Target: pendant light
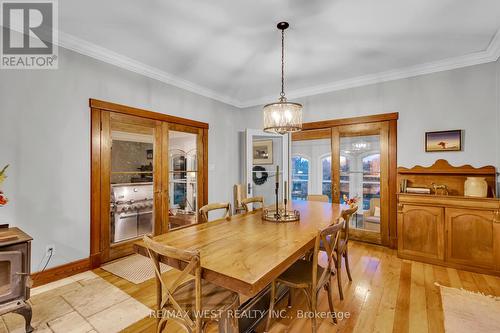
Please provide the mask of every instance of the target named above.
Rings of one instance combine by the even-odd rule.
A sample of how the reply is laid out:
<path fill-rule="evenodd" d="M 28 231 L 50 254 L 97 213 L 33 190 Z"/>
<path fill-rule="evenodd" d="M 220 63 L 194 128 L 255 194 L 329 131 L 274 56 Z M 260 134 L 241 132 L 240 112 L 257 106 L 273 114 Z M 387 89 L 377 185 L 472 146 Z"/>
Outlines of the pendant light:
<path fill-rule="evenodd" d="M 277 24 L 277 28 L 281 31 L 282 36 L 281 63 L 281 90 L 280 97 L 277 102 L 272 103 L 265 105 L 263 109 L 264 127 L 264 131 L 269 132 L 283 134 L 300 131 L 302 128 L 302 105 L 298 103 L 288 102 L 285 96 L 284 87 L 284 32 L 289 26 L 289 22 L 281 22 Z"/>

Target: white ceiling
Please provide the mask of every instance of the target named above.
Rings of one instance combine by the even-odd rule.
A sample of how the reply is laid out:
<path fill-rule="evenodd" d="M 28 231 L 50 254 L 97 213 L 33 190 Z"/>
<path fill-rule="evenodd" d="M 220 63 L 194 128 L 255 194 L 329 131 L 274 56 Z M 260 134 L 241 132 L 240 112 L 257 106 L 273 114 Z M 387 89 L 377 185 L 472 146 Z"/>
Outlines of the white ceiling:
<path fill-rule="evenodd" d="M 500 36 L 495 36 L 500 27 L 500 0 L 257 0 L 251 1 L 235 0 L 183 1 L 163 0 L 65 0 L 59 2 L 60 45 L 111 63 L 213 98 L 241 107 L 272 101 L 278 97 L 280 86 L 280 34 L 274 25 L 284 19 L 292 24 L 286 35 L 286 93 L 291 98 L 443 70 L 496 60 L 500 52 Z"/>

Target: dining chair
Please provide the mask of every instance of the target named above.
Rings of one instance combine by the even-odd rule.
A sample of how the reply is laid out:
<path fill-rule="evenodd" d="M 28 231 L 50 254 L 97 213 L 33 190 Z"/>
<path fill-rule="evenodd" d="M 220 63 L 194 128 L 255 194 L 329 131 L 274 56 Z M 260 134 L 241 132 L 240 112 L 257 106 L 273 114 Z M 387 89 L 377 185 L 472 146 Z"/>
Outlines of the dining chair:
<path fill-rule="evenodd" d="M 250 211 L 249 206 L 249 204 L 254 204 L 258 203 L 260 204 L 260 208 L 263 208 L 264 205 L 263 198 L 262 196 L 260 196 L 256 197 L 246 198 L 241 201 L 241 203 L 244 209 L 244 212 L 247 213 Z M 254 209 L 255 211 L 255 206 Z"/>
<path fill-rule="evenodd" d="M 341 272 L 342 264 L 342 257 L 345 261 L 345 265 L 349 281 L 352 281 L 352 278 L 349 265 L 348 247 L 349 235 L 349 227 L 350 221 L 353 215 L 357 213 L 358 208 L 357 204 L 347 209 L 342 210 L 341 216 L 344 221 L 343 227 L 339 241 L 334 251 L 334 255 L 333 259 L 335 263 L 336 269 L 331 271 L 332 275 L 337 275 L 337 279 L 340 298 L 342 301 L 344 298 L 342 284 Z M 320 251 L 325 251 L 326 253 L 326 249 L 321 242 L 320 247 Z"/>
<path fill-rule="evenodd" d="M 313 194 L 307 196 L 307 201 L 314 201 L 325 202 L 329 202 L 329 197 L 327 195 L 323 195 Z"/>
<path fill-rule="evenodd" d="M 276 294 L 276 287 L 278 283 L 292 288 L 301 290 L 305 293 L 309 309 L 313 314 L 317 314 L 317 303 L 320 291 L 323 289 L 329 294 L 327 296 L 331 315 L 335 324 L 337 321 L 334 311 L 330 272 L 335 269 L 333 259 L 333 251 L 337 246 L 339 239 L 340 232 L 343 228 L 345 221 L 337 220 L 337 223 L 330 226 L 318 232 L 315 242 L 314 253 L 311 260 L 301 259 L 296 262 L 274 281 L 271 284 L 270 306 L 265 331 L 269 331 L 271 321 L 274 310 Z M 328 256 L 328 262 L 325 268 L 321 267 L 318 263 L 318 255 L 320 247 L 320 243 L 323 243 Z M 313 333 L 317 332 L 316 321 L 316 315 L 311 315 Z"/>
<path fill-rule="evenodd" d="M 232 313 L 239 308 L 239 294 L 217 286 L 201 279 L 200 251 L 182 250 L 156 242 L 148 236 L 143 237 L 144 242 L 155 271 L 157 290 L 157 333 L 162 333 L 169 319 L 185 327 L 188 332 L 199 333 L 203 332 L 206 324 L 212 321 L 218 322 L 219 332 L 238 332 L 238 321 Z M 179 276 L 173 281 L 166 281 L 166 275 L 160 273 L 160 257 L 183 261 L 187 264 Z M 218 313 L 220 317 L 204 317 L 205 313 L 209 314 Z M 185 281 L 190 275 L 195 277 Z"/>
<path fill-rule="evenodd" d="M 246 196 L 246 192 L 244 188 L 243 184 L 235 184 L 233 187 L 233 204 L 234 214 L 238 214 L 243 213 L 245 212 L 244 208 L 241 202 Z"/>
<path fill-rule="evenodd" d="M 225 211 L 223 218 L 227 218 L 231 216 L 231 210 L 230 203 L 211 203 L 213 204 L 208 204 L 200 208 L 199 211 L 204 221 L 204 222 L 208 222 L 208 212 L 215 210 L 217 210 L 224 209 Z"/>

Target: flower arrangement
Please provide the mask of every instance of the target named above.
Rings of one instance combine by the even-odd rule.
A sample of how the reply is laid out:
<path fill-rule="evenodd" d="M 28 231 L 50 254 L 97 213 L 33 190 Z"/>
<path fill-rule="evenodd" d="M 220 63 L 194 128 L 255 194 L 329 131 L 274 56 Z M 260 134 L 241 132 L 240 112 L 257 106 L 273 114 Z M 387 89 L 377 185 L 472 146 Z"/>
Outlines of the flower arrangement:
<path fill-rule="evenodd" d="M 7 177 L 6 175 L 6 171 L 9 166 L 10 165 L 6 165 L 0 172 L 0 185 L 4 182 Z M 0 207 L 4 206 L 8 203 L 8 199 L 7 198 L 1 190 L 0 191 Z"/>
<path fill-rule="evenodd" d="M 352 207 L 353 206 L 357 204 L 358 200 L 358 198 L 356 197 L 352 198 L 348 198 L 346 194 L 344 194 L 343 197 L 344 202 L 348 205 Z"/>

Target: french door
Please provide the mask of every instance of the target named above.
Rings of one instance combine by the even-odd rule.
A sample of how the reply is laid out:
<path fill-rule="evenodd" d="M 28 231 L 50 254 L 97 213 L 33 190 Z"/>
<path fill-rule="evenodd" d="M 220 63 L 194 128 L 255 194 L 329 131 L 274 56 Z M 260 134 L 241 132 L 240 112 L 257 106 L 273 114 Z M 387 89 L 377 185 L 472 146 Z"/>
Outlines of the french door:
<path fill-rule="evenodd" d="M 336 124 L 328 127 L 313 129 L 307 129 L 292 135 L 290 160 L 291 160 L 291 176 L 290 191 L 292 200 L 307 200 L 318 199 L 339 204 L 345 204 L 351 199 L 358 199 L 358 213 L 352 217 L 350 224 L 350 238 L 378 244 L 390 245 L 389 234 L 390 202 L 389 185 L 389 121 L 374 122 L 343 125 Z"/>
<path fill-rule="evenodd" d="M 145 235 L 157 235 L 198 223 L 199 219 L 198 209 L 207 202 L 207 132 L 208 125 L 189 120 L 126 107 L 104 102 L 91 100 L 92 114 L 92 177 L 91 202 L 92 210 L 91 233 L 91 255 L 93 266 L 133 253 L 133 244 Z"/>
<path fill-rule="evenodd" d="M 387 121 L 371 123 L 337 126 L 332 128 L 332 202 L 344 204 L 350 199 L 355 198 L 358 202 L 358 212 L 352 218 L 350 222 L 350 238 L 379 244 L 386 243 L 388 239 L 389 201 L 389 129 Z"/>

